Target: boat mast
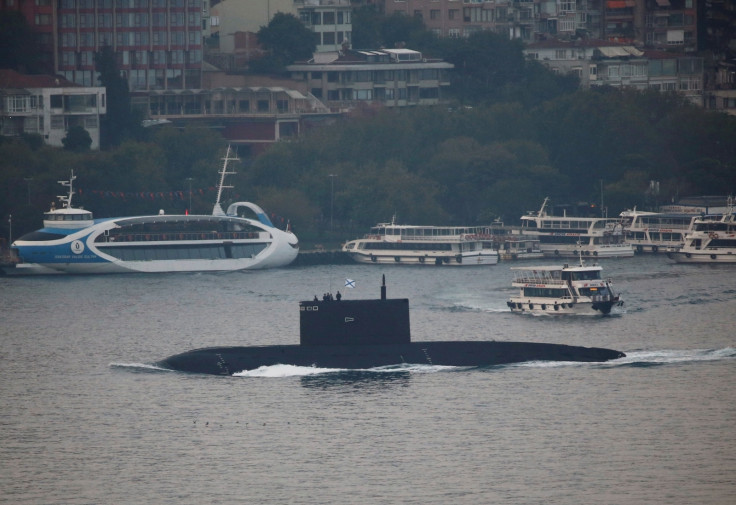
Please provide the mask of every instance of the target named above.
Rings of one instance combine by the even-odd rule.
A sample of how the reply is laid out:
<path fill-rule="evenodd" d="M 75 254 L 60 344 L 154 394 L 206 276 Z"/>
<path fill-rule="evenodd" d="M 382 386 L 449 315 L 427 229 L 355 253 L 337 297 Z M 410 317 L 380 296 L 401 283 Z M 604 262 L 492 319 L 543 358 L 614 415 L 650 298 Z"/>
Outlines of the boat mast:
<path fill-rule="evenodd" d="M 67 195 L 58 195 L 57 197 L 61 203 L 63 208 L 72 208 L 71 205 L 73 194 L 73 182 L 76 178 L 73 173 L 73 170 L 71 170 L 70 179 L 67 181 L 56 181 L 63 186 L 68 186 L 69 190 Z"/>
<path fill-rule="evenodd" d="M 213 215 L 220 216 L 224 216 L 225 214 L 221 206 L 221 200 L 222 190 L 225 188 L 231 188 L 234 186 L 224 186 L 225 175 L 233 175 L 237 172 L 227 170 L 228 162 L 231 161 L 239 161 L 239 158 L 235 157 L 230 158 L 231 146 L 228 145 L 225 157 L 223 158 L 223 165 L 220 174 L 220 179 L 219 181 L 216 202 L 213 209 Z"/>

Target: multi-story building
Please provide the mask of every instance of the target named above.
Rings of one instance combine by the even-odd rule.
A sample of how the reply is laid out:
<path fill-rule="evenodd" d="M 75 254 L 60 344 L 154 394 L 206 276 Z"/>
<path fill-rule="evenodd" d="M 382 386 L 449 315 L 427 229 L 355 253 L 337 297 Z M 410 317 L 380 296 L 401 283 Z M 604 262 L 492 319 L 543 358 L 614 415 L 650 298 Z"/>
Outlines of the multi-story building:
<path fill-rule="evenodd" d="M 690 55 L 650 50 L 641 51 L 632 45 L 590 40 L 568 41 L 555 41 L 549 40 L 528 45 L 524 51 L 527 58 L 537 60 L 556 73 L 565 74 L 573 73 L 580 78 L 581 87 L 586 88 L 606 85 L 616 87 L 628 87 L 640 89 L 656 89 L 662 91 L 676 91 L 698 105 L 703 105 L 703 83 L 704 67 L 702 58 Z"/>
<path fill-rule="evenodd" d="M 694 51 L 697 43 L 697 0 L 378 0 L 386 14 L 400 13 L 420 18 L 428 29 L 443 37 L 466 37 L 479 30 L 490 30 L 529 42 L 552 38 L 575 38 L 584 37 L 632 44 L 660 49 L 678 48 L 687 51 Z"/>
<path fill-rule="evenodd" d="M 293 15 L 299 19 L 310 29 L 315 32 L 316 52 L 337 51 L 345 42 L 350 43 L 352 32 L 352 8 L 350 0 L 223 0 L 213 5 L 210 10 L 210 33 L 219 39 L 219 51 L 224 54 L 244 53 L 252 49 L 246 45 L 254 41 L 243 34 L 256 34 L 262 26 L 267 26 L 275 14 L 279 12 Z"/>
<path fill-rule="evenodd" d="M 106 93 L 104 87 L 82 87 L 57 76 L 41 75 L 25 75 L 12 70 L 0 70 L 0 94 L 2 101 L 0 112 L 0 136 L 17 136 L 23 134 L 40 134 L 46 143 L 53 146 L 61 147 L 69 129 L 74 126 L 81 126 L 88 132 L 92 140 L 91 149 L 99 149 L 100 119 L 106 112 Z"/>
<path fill-rule="evenodd" d="M 196 88 L 200 86 L 202 62 L 202 0 L 59 0 L 57 12 L 58 23 L 57 72 L 71 81 L 88 86 L 95 82 L 94 54 L 106 45 L 112 47 L 117 55 L 119 67 L 128 80 L 131 91 L 159 89 L 173 89 Z"/>
<path fill-rule="evenodd" d="M 441 60 L 424 58 L 420 52 L 407 49 L 386 49 L 371 51 L 348 50 L 346 46 L 342 52 L 319 55 L 309 62 L 297 63 L 287 66 L 293 80 L 304 84 L 310 93 L 334 109 L 349 109 L 361 103 L 376 103 L 386 106 L 397 107 L 417 105 L 433 105 L 441 102 L 445 89 L 450 85 L 449 70 L 455 66 Z"/>

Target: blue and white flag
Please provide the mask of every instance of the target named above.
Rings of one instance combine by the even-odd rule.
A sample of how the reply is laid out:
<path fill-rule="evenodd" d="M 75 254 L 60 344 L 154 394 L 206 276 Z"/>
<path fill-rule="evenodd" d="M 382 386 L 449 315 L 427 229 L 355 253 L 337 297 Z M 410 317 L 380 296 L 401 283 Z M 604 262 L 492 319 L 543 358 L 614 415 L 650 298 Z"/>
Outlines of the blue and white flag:
<path fill-rule="evenodd" d="M 354 280 L 350 279 L 346 279 L 345 282 L 345 287 L 351 288 L 355 288 L 356 286 L 356 284 Z"/>

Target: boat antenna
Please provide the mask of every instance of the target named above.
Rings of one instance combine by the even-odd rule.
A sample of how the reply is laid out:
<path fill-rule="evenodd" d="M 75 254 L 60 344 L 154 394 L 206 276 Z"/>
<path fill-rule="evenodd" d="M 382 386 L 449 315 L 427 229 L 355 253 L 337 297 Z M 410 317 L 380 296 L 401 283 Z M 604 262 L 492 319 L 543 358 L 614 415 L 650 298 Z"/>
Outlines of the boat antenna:
<path fill-rule="evenodd" d="M 230 157 L 231 149 L 231 145 L 229 144 L 224 158 L 222 158 L 223 164 L 221 171 L 219 172 L 220 176 L 216 201 L 213 210 L 213 215 L 218 216 L 224 216 L 225 214 L 221 206 L 221 199 L 223 188 L 233 188 L 233 186 L 225 186 L 224 183 L 226 175 L 233 175 L 237 172 L 227 170 L 228 162 L 231 161 L 239 161 L 237 155 Z"/>
<path fill-rule="evenodd" d="M 73 182 L 76 178 L 73 173 L 73 170 L 71 170 L 70 179 L 67 181 L 56 181 L 63 186 L 69 186 L 68 195 L 58 195 L 57 197 L 62 204 L 62 208 L 71 208 L 71 204 L 73 195 Z"/>

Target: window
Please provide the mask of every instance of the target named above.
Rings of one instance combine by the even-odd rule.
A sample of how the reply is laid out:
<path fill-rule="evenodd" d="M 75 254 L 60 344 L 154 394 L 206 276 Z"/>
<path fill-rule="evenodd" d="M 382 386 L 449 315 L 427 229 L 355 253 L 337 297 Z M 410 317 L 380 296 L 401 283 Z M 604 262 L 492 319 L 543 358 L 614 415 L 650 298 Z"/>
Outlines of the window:
<path fill-rule="evenodd" d="M 47 26 L 51 24 L 51 15 L 49 14 L 36 14 L 35 17 L 35 24 L 38 26 Z"/>
<path fill-rule="evenodd" d="M 335 25 L 335 12 L 325 12 L 323 15 L 323 24 L 326 25 Z"/>
<path fill-rule="evenodd" d="M 268 112 L 270 108 L 269 105 L 269 101 L 267 100 L 258 100 L 257 103 L 257 108 L 258 112 Z"/>

